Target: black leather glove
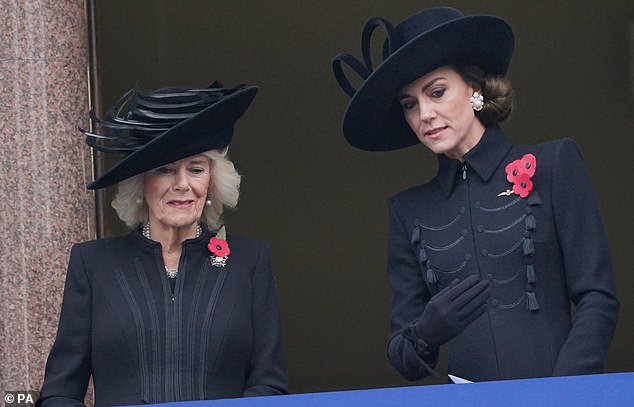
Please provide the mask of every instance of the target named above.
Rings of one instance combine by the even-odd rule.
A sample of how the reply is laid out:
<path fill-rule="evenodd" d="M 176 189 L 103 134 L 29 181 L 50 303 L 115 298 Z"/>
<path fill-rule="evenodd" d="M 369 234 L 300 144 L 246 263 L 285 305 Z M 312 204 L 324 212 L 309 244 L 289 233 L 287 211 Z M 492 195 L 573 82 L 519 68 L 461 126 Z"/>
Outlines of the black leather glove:
<path fill-rule="evenodd" d="M 426 306 L 421 317 L 415 324 L 416 333 L 428 346 L 436 348 L 452 339 L 459 334 L 470 324 L 485 312 L 490 293 L 488 280 L 481 280 L 477 275 L 472 275 L 462 280 L 456 280 L 432 297 Z"/>

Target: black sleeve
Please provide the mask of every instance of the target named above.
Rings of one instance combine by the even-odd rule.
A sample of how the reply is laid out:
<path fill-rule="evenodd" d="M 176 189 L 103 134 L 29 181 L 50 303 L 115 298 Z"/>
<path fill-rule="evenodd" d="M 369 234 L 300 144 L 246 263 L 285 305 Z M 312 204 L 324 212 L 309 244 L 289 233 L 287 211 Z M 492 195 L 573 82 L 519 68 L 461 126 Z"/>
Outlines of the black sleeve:
<path fill-rule="evenodd" d="M 564 258 L 566 280 L 570 297 L 576 308 L 572 329 L 560 352 L 553 375 L 569 375 L 599 373 L 603 371 L 606 354 L 613 336 L 618 316 L 619 305 L 616 295 L 609 244 L 590 180 L 577 145 L 571 139 L 565 139 L 560 143 L 552 177 L 553 209 L 555 216 L 557 232 Z"/>
<path fill-rule="evenodd" d="M 388 342 L 388 358 L 395 369 L 407 380 L 418 380 L 430 375 L 436 376 L 434 370 L 438 357 L 438 348 L 431 349 L 418 337 L 414 328 L 414 323 L 421 315 L 430 297 L 411 244 L 409 236 L 399 218 L 395 202 L 389 201 L 390 217 L 388 231 L 388 262 L 387 267 L 388 279 L 392 293 L 391 311 L 390 313 L 392 334 Z"/>
<path fill-rule="evenodd" d="M 48 357 L 42 389 L 36 405 L 44 407 L 61 406 L 82 406 L 91 372 L 90 358 L 91 348 L 90 334 L 91 330 L 91 289 L 85 270 L 79 247 L 73 246 L 70 257 L 56 339 Z"/>
<path fill-rule="evenodd" d="M 254 347 L 252 351 L 251 362 L 243 397 L 281 394 L 288 394 L 288 388 L 282 340 L 281 320 L 275 280 L 272 272 L 270 254 L 267 244 L 262 243 L 259 256 L 252 275 L 252 286 L 253 292 L 252 307 L 253 341 Z"/>

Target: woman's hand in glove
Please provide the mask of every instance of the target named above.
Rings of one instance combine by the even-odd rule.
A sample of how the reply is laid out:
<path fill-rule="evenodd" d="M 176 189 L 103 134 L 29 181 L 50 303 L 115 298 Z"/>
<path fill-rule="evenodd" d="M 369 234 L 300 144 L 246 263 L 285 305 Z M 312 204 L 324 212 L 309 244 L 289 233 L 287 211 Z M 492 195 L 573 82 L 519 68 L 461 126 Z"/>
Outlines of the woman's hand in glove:
<path fill-rule="evenodd" d="M 488 280 L 481 280 L 477 275 L 472 275 L 462 280 L 456 280 L 432 297 L 426 306 L 421 317 L 415 324 L 417 334 L 431 347 L 438 347 L 447 342 L 459 334 L 470 324 L 485 312 L 490 293 Z"/>

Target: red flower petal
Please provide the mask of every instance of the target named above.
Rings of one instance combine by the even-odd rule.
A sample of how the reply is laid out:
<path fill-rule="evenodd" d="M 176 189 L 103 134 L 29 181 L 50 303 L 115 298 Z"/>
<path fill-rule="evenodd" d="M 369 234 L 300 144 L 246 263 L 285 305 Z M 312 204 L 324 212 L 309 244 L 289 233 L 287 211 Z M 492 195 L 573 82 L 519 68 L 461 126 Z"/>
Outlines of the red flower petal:
<path fill-rule="evenodd" d="M 507 175 L 507 180 L 512 183 L 515 183 L 516 179 L 517 176 L 522 173 L 522 169 L 521 167 L 520 160 L 515 160 L 507 165 L 505 168 L 505 171 Z"/>
<path fill-rule="evenodd" d="M 536 166 L 536 157 L 531 154 L 526 154 L 519 160 L 515 160 L 507 165 L 505 168 L 505 173 L 506 171 L 508 181 L 515 184 L 518 180 L 518 177 L 522 174 L 526 174 L 530 178 L 535 174 Z"/>
<path fill-rule="evenodd" d="M 225 239 L 221 239 L 214 237 L 209 240 L 208 248 L 215 256 L 220 257 L 226 257 L 230 254 L 230 250 L 228 245 Z"/>
<path fill-rule="evenodd" d="M 523 198 L 527 197 L 533 188 L 533 183 L 530 178 L 530 176 L 526 173 L 522 173 L 517 176 L 513 188 L 514 193 L 518 195 Z"/>
<path fill-rule="evenodd" d="M 536 166 L 536 158 L 534 155 L 530 154 L 525 154 L 520 161 L 519 166 L 522 172 L 527 174 L 530 178 L 531 177 L 535 174 Z"/>

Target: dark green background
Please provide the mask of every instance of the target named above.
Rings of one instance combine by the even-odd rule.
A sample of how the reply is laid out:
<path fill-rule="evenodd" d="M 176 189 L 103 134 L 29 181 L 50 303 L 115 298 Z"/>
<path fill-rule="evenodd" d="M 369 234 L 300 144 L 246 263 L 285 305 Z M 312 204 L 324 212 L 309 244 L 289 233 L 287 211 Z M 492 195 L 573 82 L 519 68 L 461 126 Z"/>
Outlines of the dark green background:
<path fill-rule="evenodd" d="M 230 155 L 243 176 L 240 208 L 227 216 L 229 231 L 266 240 L 271 244 L 282 310 L 289 376 L 293 392 L 320 391 L 409 385 L 391 369 L 384 352 L 389 330 L 389 292 L 385 275 L 387 199 L 393 193 L 432 178 L 436 167 L 435 158 L 421 146 L 388 153 L 367 153 L 347 146 L 339 127 L 348 100 L 331 75 L 330 61 L 335 54 L 344 50 L 360 57 L 360 33 L 367 19 L 379 15 L 395 23 L 425 7 L 447 4 L 458 8 L 466 14 L 485 13 L 498 15 L 510 22 L 516 32 L 516 51 L 509 74 L 516 92 L 516 111 L 504 127 L 514 142 L 536 143 L 568 135 L 580 144 L 593 179 L 612 246 L 622 312 L 607 364 L 609 371 L 634 371 L 632 278 L 634 223 L 632 141 L 634 134 L 634 37 L 634 3 L 629 0 L 548 1 L 405 1 L 337 0 L 319 1 L 287 0 L 252 1 L 172 0 L 97 0 L 97 46 L 103 104 L 107 106 L 137 82 L 144 90 L 168 85 L 207 86 L 216 78 L 229 87 L 240 83 L 257 84 L 262 88 L 248 112 L 238 124 Z M 121 225 L 108 213 L 108 234 L 122 233 Z M 423 380 L 423 384 L 445 382 L 445 377 Z"/>

